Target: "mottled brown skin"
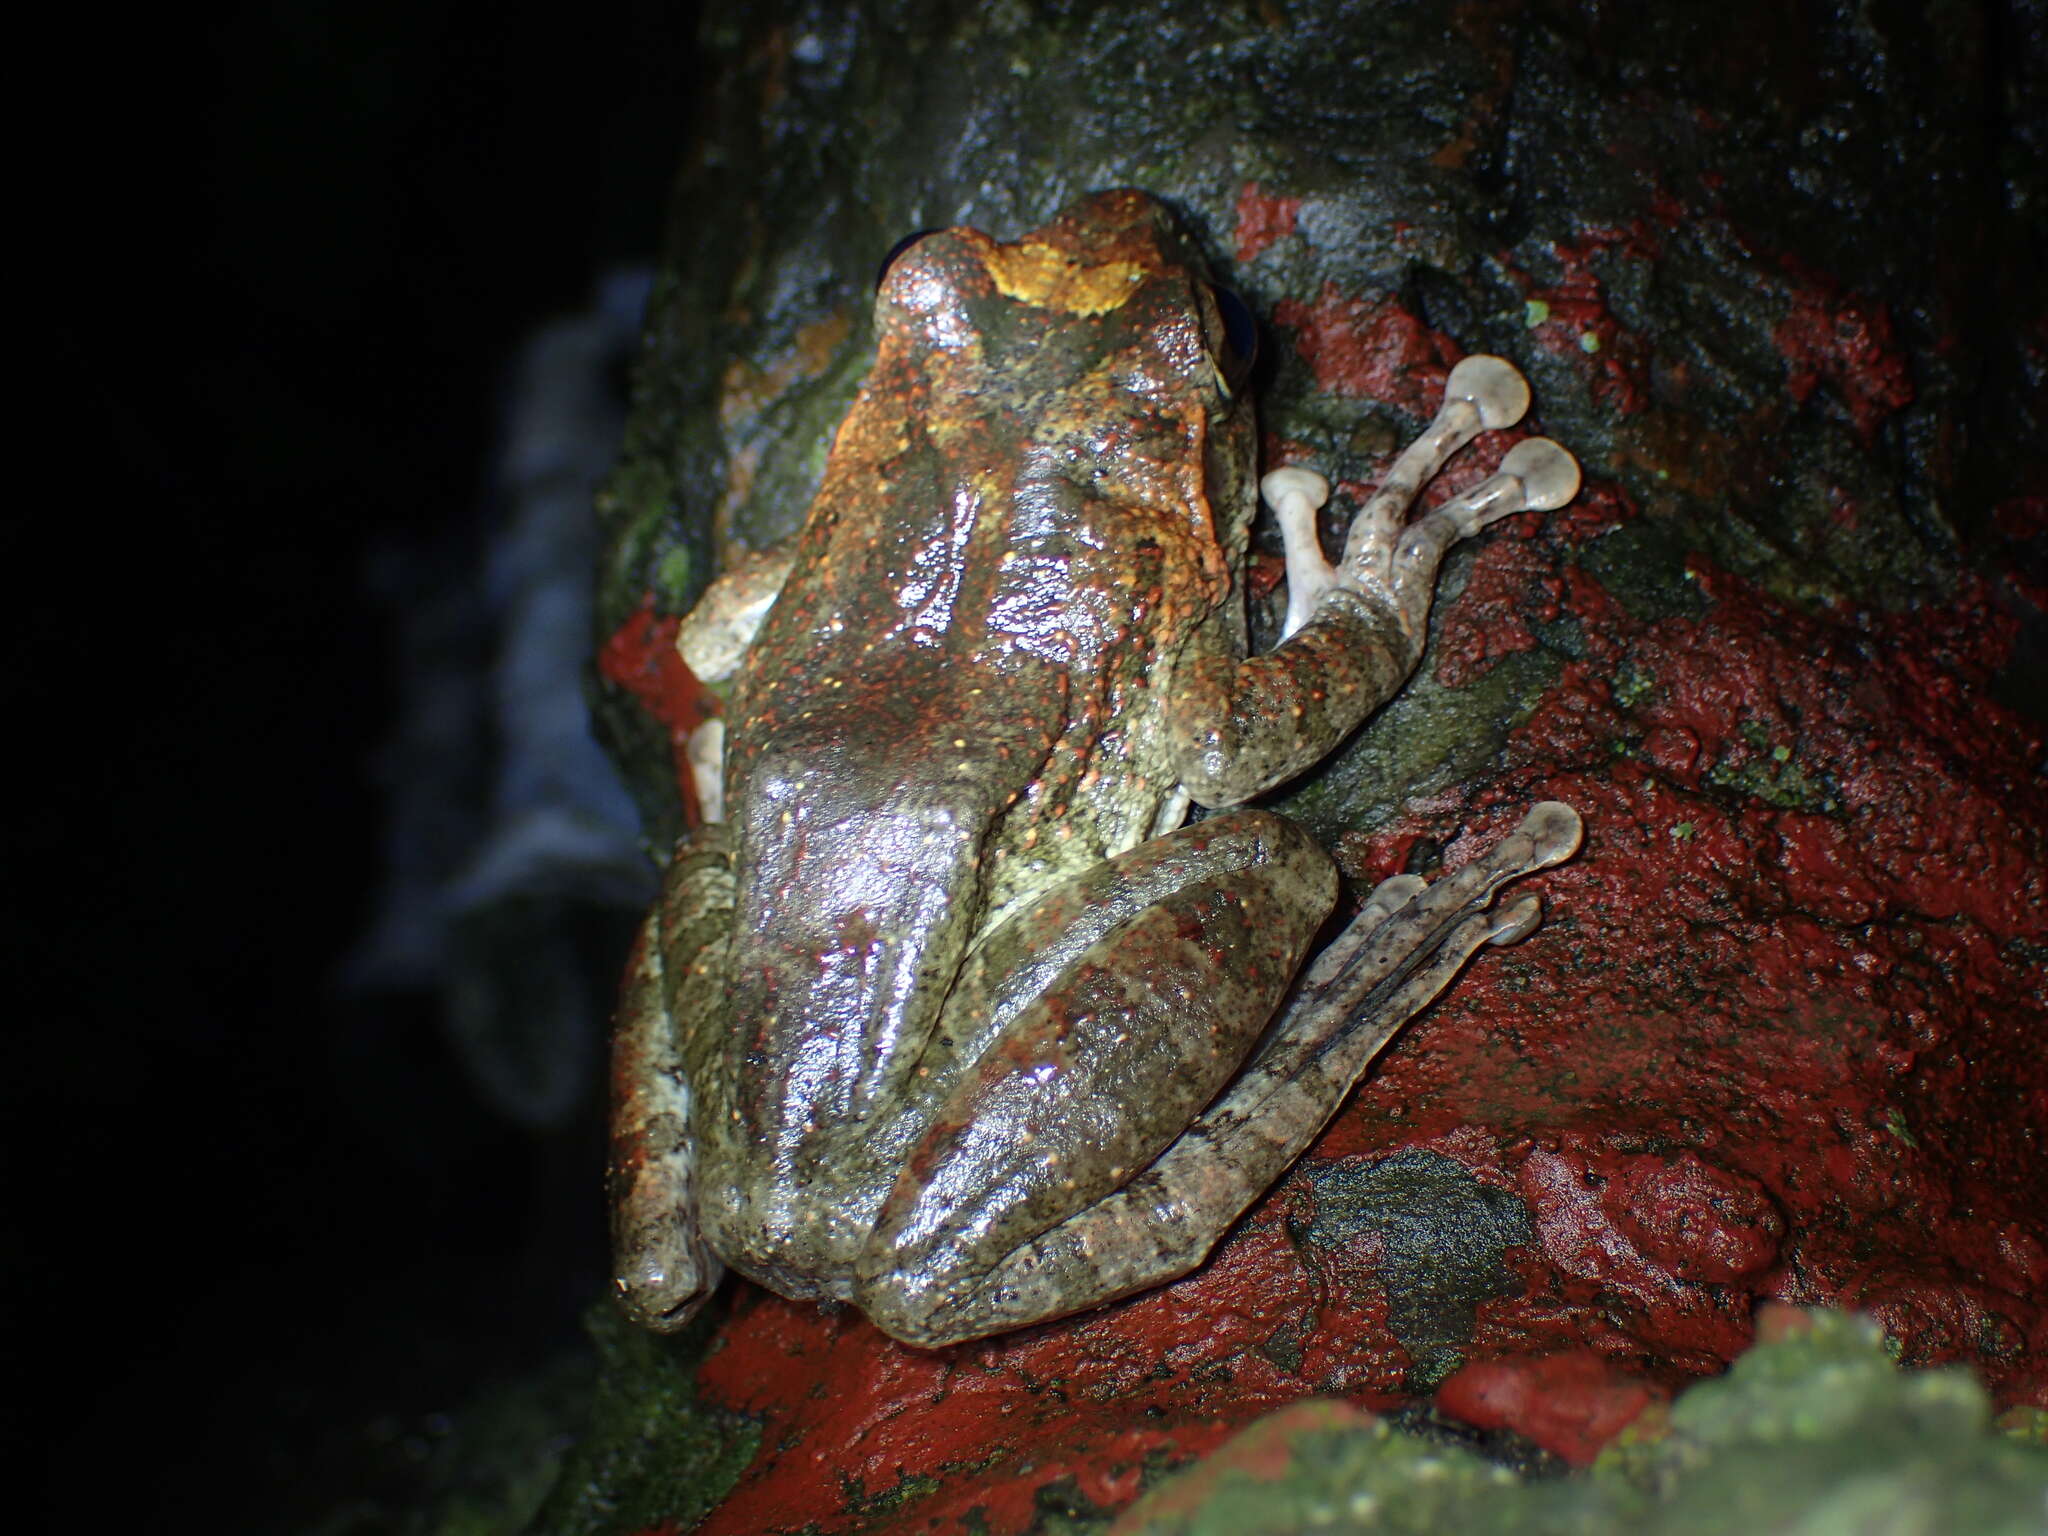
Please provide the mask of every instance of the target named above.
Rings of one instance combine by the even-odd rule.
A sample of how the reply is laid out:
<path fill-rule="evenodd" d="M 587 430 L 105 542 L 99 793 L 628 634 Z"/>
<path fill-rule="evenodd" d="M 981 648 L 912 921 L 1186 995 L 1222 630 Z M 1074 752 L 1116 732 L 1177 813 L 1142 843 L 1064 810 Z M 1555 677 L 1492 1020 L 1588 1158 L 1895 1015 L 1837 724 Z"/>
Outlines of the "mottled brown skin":
<path fill-rule="evenodd" d="M 1323 1082 L 1321 1059 L 1377 1031 L 1381 1041 L 1482 942 L 1524 930 L 1531 916 L 1481 912 L 1500 882 L 1559 856 L 1560 829 L 1512 847 L 1451 900 L 1373 912 L 1351 975 L 1292 1001 L 1242 1077 L 1337 894 L 1334 867 L 1299 829 L 1265 811 L 1233 810 L 1176 831 L 1182 788 L 1208 806 L 1229 806 L 1311 765 L 1401 684 L 1421 648 L 1415 616 L 1340 587 L 1278 651 L 1243 661 L 1242 570 L 1254 500 L 1252 411 L 1229 391 L 1226 332 L 1199 262 L 1165 209 L 1141 193 L 1099 193 L 1013 246 L 965 229 L 929 235 L 893 262 L 877 299 L 878 360 L 838 435 L 783 589 L 741 665 L 731 703 L 725 788 L 732 824 L 690 844 L 692 899 L 657 908 L 633 977 L 620 1045 L 620 1239 L 622 1295 L 643 1322 L 673 1327 L 716 1271 L 704 1248 L 782 1294 L 850 1299 L 900 1338 L 936 1344 L 1090 1306 L 1188 1269 L 1334 1110 L 1358 1073 Z M 729 934 L 706 911 L 730 901 Z"/>

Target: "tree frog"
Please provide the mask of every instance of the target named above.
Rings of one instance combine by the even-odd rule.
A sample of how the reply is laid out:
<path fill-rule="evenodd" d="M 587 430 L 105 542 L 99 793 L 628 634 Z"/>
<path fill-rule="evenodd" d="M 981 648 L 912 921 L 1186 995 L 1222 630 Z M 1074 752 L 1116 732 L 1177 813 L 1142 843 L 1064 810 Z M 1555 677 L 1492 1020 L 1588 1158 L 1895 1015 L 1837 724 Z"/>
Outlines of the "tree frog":
<path fill-rule="evenodd" d="M 1526 410 L 1528 387 L 1507 362 L 1471 356 L 1450 372 L 1442 411 L 1358 514 L 1334 566 L 1316 541 L 1321 477 L 1285 468 L 1265 481 L 1286 538 L 1288 633 L 1273 651 L 1247 658 L 1243 584 L 1257 485 L 1244 336 L 1170 212 L 1146 194 L 1115 190 L 1087 197 L 1013 244 L 962 227 L 926 235 L 895 256 L 878 289 L 876 361 L 833 442 L 822 483 L 794 545 L 714 585 L 678 642 L 699 675 L 732 673 L 717 820 L 684 837 L 630 960 L 615 1037 L 612 1184 L 618 1291 L 630 1316 L 657 1330 L 679 1327 L 728 1266 L 785 1295 L 849 1301 L 898 1340 L 934 1347 L 1088 1309 L 1186 1273 L 1331 1118 L 1378 1050 L 1483 945 L 1518 939 L 1538 922 L 1536 897 L 1492 905 L 1504 883 L 1571 856 L 1580 830 L 1570 807 L 1541 803 L 1492 851 L 1439 880 L 1389 879 L 1304 971 L 1303 961 L 1339 897 L 1333 861 L 1288 819 L 1241 803 L 1313 765 L 1398 689 L 1419 661 L 1439 557 L 1502 516 L 1564 505 L 1579 484 L 1572 455 L 1542 438 L 1516 444 L 1491 479 L 1410 522 L 1409 503 L 1454 451 Z"/>

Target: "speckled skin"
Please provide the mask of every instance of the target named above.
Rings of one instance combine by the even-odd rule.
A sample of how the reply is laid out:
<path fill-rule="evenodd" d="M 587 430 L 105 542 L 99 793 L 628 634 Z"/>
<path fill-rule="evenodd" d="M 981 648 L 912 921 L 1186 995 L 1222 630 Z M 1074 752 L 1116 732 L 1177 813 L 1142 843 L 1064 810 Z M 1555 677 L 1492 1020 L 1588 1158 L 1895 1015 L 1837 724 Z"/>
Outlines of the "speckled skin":
<path fill-rule="evenodd" d="M 687 840 L 635 957 L 619 1034 L 613 1182 L 622 1298 L 651 1327 L 677 1326 L 725 1262 L 786 1295 L 850 1299 L 898 1338 L 935 1345 L 1089 1307 L 1185 1272 L 1327 1120 L 1380 1046 L 1482 944 L 1516 938 L 1535 922 L 1534 900 L 1486 911 L 1502 882 L 1570 855 L 1578 822 L 1564 806 L 1542 807 L 1492 854 L 1423 893 L 1417 880 L 1391 881 L 1288 999 L 1290 983 L 1337 896 L 1334 866 L 1303 832 L 1270 812 L 1234 809 L 1176 830 L 1184 799 L 1228 807 L 1308 767 L 1396 690 L 1417 662 L 1436 555 L 1467 528 L 1440 532 L 1394 602 L 1340 583 L 1276 652 L 1246 661 L 1240 582 L 1255 499 L 1253 413 L 1230 388 L 1226 332 L 1199 261 L 1163 208 L 1142 193 L 1098 193 L 1012 246 L 966 229 L 929 235 L 894 261 L 879 290 L 877 362 L 838 435 L 783 589 L 739 667 L 724 780 L 731 821 Z"/>

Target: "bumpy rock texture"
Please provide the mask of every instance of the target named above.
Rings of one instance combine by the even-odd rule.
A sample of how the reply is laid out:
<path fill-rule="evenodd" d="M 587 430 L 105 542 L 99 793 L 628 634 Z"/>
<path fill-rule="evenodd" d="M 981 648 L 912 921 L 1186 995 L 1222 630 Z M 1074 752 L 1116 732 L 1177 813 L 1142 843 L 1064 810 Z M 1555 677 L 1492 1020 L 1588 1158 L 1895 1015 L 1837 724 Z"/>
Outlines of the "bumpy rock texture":
<path fill-rule="evenodd" d="M 1582 857 L 1545 877 L 1546 925 L 1518 949 L 1489 955 L 1396 1042 L 1321 1142 L 1186 1282 L 1094 1315 L 938 1354 L 900 1348 L 861 1321 L 735 1287 L 697 1373 L 699 1400 L 759 1424 L 759 1448 L 704 1532 L 1086 1529 L 1265 1409 L 1320 1393 L 1386 1409 L 1427 1400 L 1525 1457 L 1588 1461 L 1624 1426 L 1747 1347 L 1763 1299 L 1864 1308 L 1912 1364 L 1969 1363 L 2000 1404 L 2048 1405 L 2048 1003 L 2047 490 L 2039 463 L 2048 330 L 2026 243 L 2041 236 L 2038 7 L 1622 7 L 1558 4 L 1044 7 L 925 4 L 728 7 L 706 23 L 714 64 L 701 155 L 683 177 L 627 454 L 606 495 L 599 713 L 661 842 L 681 823 L 674 745 L 705 704 L 665 644 L 716 560 L 795 526 L 867 353 L 865 308 L 876 263 L 902 233 L 960 221 L 1014 237 L 1087 188 L 1136 184 L 1174 201 L 1267 328 L 1260 386 L 1267 463 L 1315 462 L 1353 509 L 1467 351 L 1501 352 L 1530 373 L 1540 429 L 1581 454 L 1588 486 L 1571 510 L 1509 522 L 1450 562 L 1422 674 L 1329 771 L 1283 800 L 1359 880 L 1455 867 L 1542 797 L 1575 804 L 1589 828 Z M 1464 485 L 1508 445 L 1496 439 L 1450 479 Z"/>

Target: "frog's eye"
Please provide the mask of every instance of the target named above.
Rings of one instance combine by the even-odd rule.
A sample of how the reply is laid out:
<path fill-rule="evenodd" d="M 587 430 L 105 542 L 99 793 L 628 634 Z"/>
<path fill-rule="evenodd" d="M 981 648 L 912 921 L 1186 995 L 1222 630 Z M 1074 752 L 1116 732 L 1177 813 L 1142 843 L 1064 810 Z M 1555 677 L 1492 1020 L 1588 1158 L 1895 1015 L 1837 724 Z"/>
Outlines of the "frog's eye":
<path fill-rule="evenodd" d="M 913 232 L 900 239 L 889 249 L 878 268 L 875 279 L 875 288 L 879 290 L 896 261 L 908 250 L 930 235 L 939 232 L 934 228 L 925 228 Z"/>
<path fill-rule="evenodd" d="M 1257 359 L 1259 336 L 1257 321 L 1248 306 L 1231 290 L 1220 287 L 1211 288 L 1223 329 L 1223 347 L 1218 363 L 1226 389 L 1234 394 L 1249 376 Z"/>

